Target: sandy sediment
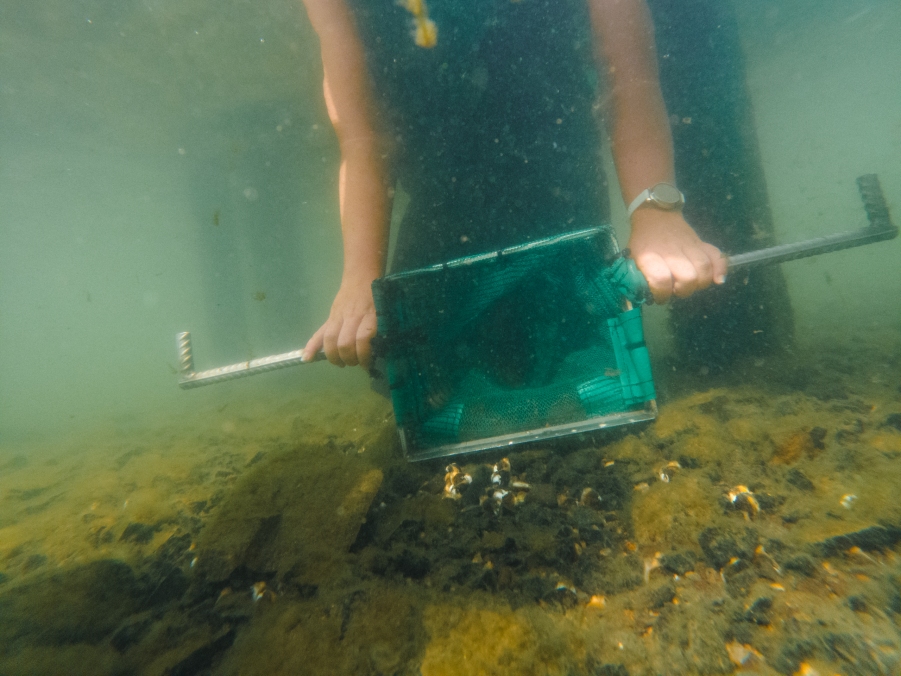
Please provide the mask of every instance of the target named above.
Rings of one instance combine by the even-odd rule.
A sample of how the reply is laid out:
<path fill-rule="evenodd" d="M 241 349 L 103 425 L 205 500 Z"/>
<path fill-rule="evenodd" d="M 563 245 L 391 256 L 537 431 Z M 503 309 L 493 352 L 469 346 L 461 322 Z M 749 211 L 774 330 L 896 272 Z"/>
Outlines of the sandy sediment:
<path fill-rule="evenodd" d="M 895 493 L 901 478 L 901 352 L 896 335 L 853 347 L 818 345 L 790 356 L 740 364 L 726 375 L 674 372 L 658 364 L 661 414 L 652 425 L 507 454 L 509 470 L 498 453 L 456 458 L 453 472 L 442 462 L 409 464 L 401 457 L 387 403 L 369 392 L 325 391 L 248 411 L 215 414 L 206 419 L 13 450 L 0 459 L 0 672 L 56 674 L 535 674 L 896 673 L 901 666 L 901 640 L 895 624 L 901 609 L 901 511 Z M 497 482 L 511 497 L 496 499 Z"/>

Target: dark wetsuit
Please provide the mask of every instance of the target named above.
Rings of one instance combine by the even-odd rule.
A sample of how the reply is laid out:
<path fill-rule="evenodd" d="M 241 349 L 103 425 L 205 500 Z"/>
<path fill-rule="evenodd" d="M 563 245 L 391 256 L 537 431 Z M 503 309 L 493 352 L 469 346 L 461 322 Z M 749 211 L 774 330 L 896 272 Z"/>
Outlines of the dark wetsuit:
<path fill-rule="evenodd" d="M 597 98 L 597 83 L 585 0 L 428 0 L 429 15 L 438 27 L 437 45 L 430 50 L 416 46 L 411 33 L 412 15 L 392 0 L 349 0 L 366 53 L 376 97 L 377 115 L 391 138 L 392 171 L 411 197 L 398 237 L 392 271 L 406 270 L 607 222 L 607 189 L 600 162 L 599 124 L 592 110 Z"/>

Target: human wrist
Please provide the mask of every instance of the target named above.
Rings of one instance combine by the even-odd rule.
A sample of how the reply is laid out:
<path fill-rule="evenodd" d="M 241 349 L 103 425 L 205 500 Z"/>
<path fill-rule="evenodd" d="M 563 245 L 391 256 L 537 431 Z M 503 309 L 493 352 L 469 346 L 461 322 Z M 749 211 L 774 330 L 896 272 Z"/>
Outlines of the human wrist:
<path fill-rule="evenodd" d="M 651 207 L 637 209 L 629 218 L 632 228 L 650 226 L 664 226 L 670 224 L 680 223 L 685 221 L 684 217 L 681 211 L 668 211 Z"/>
<path fill-rule="evenodd" d="M 372 282 L 383 275 L 380 269 L 355 267 L 352 269 L 345 269 L 342 275 L 341 282 L 341 286 L 347 288 L 364 287 L 369 288 Z"/>
<path fill-rule="evenodd" d="M 672 181 L 662 181 L 646 188 L 636 195 L 627 205 L 627 215 L 631 217 L 640 210 L 652 210 L 668 212 L 680 212 L 685 204 L 685 197 Z"/>

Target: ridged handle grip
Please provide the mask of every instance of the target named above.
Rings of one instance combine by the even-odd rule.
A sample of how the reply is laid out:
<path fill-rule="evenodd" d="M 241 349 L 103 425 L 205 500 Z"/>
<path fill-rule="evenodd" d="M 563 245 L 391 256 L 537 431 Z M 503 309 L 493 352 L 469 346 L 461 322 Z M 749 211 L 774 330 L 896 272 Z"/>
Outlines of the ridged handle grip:
<path fill-rule="evenodd" d="M 183 389 L 191 389 L 203 386 L 246 377 L 257 374 L 326 359 L 324 352 L 318 352 L 310 362 L 304 362 L 302 358 L 303 350 L 298 350 L 271 356 L 260 358 L 199 372 L 194 372 L 192 346 L 190 332 L 182 332 L 177 334 L 177 346 L 179 357 L 179 386 Z"/>

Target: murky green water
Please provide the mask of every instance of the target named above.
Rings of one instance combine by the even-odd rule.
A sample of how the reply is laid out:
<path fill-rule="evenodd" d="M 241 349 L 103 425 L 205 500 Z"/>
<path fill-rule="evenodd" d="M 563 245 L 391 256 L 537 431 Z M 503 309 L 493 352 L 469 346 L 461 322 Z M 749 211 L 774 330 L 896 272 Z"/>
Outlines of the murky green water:
<path fill-rule="evenodd" d="M 455 500 L 447 497 L 447 461 L 410 464 L 402 457 L 389 402 L 371 391 L 364 372 L 317 364 L 189 392 L 177 388 L 175 332 L 191 330 L 199 369 L 299 348 L 326 317 L 342 273 L 337 178 L 339 155 L 322 98 L 318 41 L 299 2 L 18 2 L 0 4 L 0 583 L 0 674 L 716 674 L 892 674 L 901 670 L 901 563 L 897 556 L 901 520 L 895 496 L 901 465 L 901 245 L 896 241 L 786 264 L 781 269 L 793 316 L 795 340 L 769 352 L 765 336 L 720 328 L 722 342 L 757 346 L 726 363 L 686 358 L 661 306 L 644 311 L 661 413 L 655 422 L 600 436 L 454 459 L 470 481 Z M 765 182 L 772 223 L 760 221 L 760 240 L 795 241 L 867 225 L 854 179 L 876 172 L 890 208 L 897 214 L 901 189 L 901 10 L 894 2 L 803 2 L 798 0 L 733 7 L 746 106 L 736 114 L 754 133 L 752 159 Z M 705 147 L 713 167 L 721 146 L 698 99 L 678 99 L 698 83 L 668 80 L 674 136 Z M 679 7 L 656 2 L 661 65 L 689 52 L 677 50 Z M 523 1 L 460 13 L 458 40 L 468 39 L 484 12 L 531 10 Z M 428 3 L 443 40 L 453 33 L 454 12 L 437 0 Z M 482 501 L 496 467 L 511 500 Z M 549 77 L 561 67 L 540 53 L 528 73 Z M 623 206 L 613 185 L 611 215 L 625 242 Z M 728 180 L 699 170 L 697 184 L 713 192 Z M 480 138 L 494 119 L 452 138 Z M 487 88 L 490 68 L 465 85 Z M 572 82 L 594 88 L 598 82 L 582 72 Z M 615 177 L 606 154 L 597 166 Z M 473 173 L 469 190 L 487 189 Z M 387 1 L 385 17 L 401 11 Z"/>

